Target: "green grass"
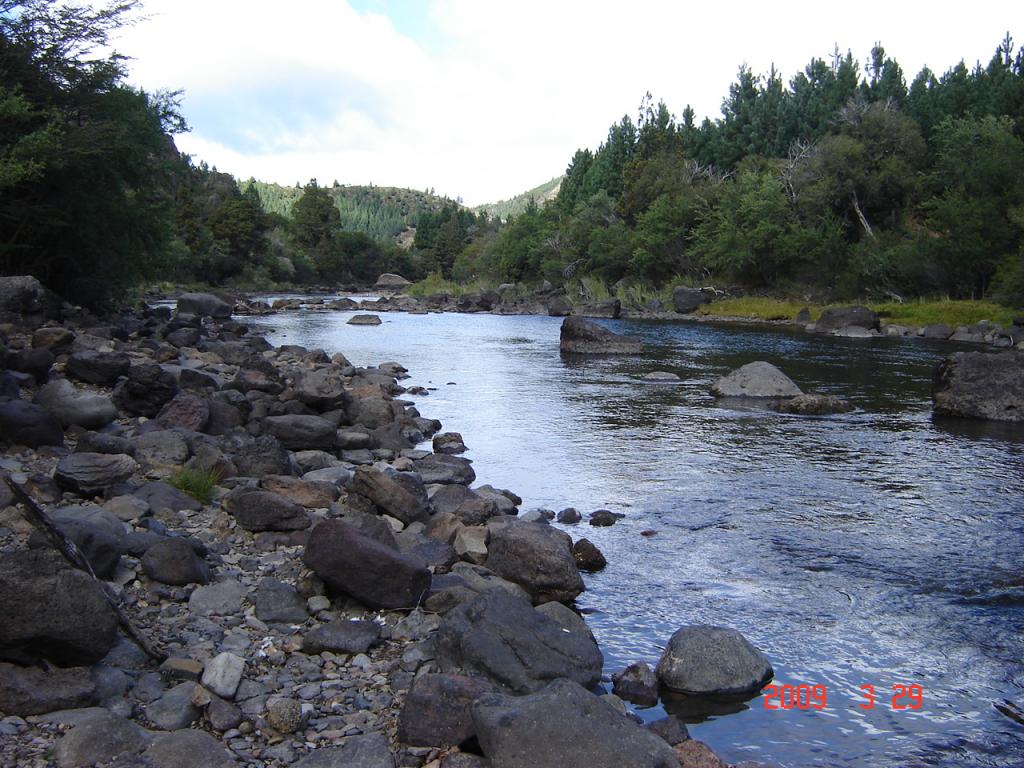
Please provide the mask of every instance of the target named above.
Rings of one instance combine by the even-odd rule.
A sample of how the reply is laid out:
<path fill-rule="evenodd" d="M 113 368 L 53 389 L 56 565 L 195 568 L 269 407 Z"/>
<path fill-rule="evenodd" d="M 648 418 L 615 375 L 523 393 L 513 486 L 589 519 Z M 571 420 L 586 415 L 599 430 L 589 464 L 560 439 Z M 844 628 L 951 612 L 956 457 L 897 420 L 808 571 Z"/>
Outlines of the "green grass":
<path fill-rule="evenodd" d="M 497 287 L 492 281 L 482 280 L 477 280 L 466 283 L 460 283 L 445 279 L 440 273 L 434 272 L 423 279 L 406 288 L 404 294 L 418 298 L 422 298 L 437 294 L 447 294 L 455 297 L 471 293 L 477 293 L 487 290 L 493 290 Z"/>
<path fill-rule="evenodd" d="M 822 314 L 823 307 L 810 305 L 805 302 L 788 299 L 785 300 L 761 297 L 742 297 L 714 301 L 699 308 L 697 314 L 708 317 L 728 317 L 770 321 L 779 320 L 794 320 L 798 312 L 805 307 L 810 310 L 812 321 Z"/>
<path fill-rule="evenodd" d="M 220 482 L 221 474 L 219 470 L 213 467 L 201 467 L 195 468 L 183 467 L 173 473 L 168 482 L 175 487 L 206 505 L 211 503 L 213 496 L 213 489 Z"/>

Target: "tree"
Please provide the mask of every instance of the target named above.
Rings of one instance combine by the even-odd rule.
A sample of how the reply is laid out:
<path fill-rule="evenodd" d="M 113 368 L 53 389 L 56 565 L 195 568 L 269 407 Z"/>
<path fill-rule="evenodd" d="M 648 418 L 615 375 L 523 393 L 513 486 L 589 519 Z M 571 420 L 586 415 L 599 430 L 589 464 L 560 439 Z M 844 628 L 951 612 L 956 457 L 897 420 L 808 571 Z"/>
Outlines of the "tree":
<path fill-rule="evenodd" d="M 293 240 L 297 246 L 313 264 L 318 271 L 332 275 L 337 265 L 337 257 L 335 253 L 335 237 L 340 228 L 340 215 L 327 189 L 319 187 L 316 179 L 312 179 L 304 186 L 302 196 L 293 204 L 291 227 Z"/>

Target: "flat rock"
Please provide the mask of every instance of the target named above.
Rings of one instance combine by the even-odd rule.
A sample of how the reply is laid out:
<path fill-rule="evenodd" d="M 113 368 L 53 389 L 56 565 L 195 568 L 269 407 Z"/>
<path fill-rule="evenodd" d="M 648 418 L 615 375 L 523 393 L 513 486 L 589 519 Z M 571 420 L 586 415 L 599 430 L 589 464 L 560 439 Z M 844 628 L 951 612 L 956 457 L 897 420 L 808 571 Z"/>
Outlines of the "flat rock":
<path fill-rule="evenodd" d="M 222 652 L 206 663 L 201 680 L 202 684 L 211 691 L 225 699 L 232 699 L 240 685 L 245 666 L 245 660 L 231 652 Z"/>
<path fill-rule="evenodd" d="M 122 376 L 126 376 L 130 368 L 130 358 L 126 353 L 94 350 L 85 350 L 72 353 L 65 364 L 65 374 L 70 377 L 83 382 L 99 386 L 112 386 Z"/>
<path fill-rule="evenodd" d="M 337 428 L 334 423 L 319 416 L 299 414 L 295 415 L 273 416 L 263 420 L 264 431 L 275 437 L 287 448 L 294 451 L 319 449 L 330 451 L 336 447 L 337 439 Z"/>
<path fill-rule="evenodd" d="M 614 333 L 597 324 L 579 317 L 566 317 L 562 324 L 560 334 L 560 352 L 572 354 L 640 354 L 643 343 L 638 339 Z"/>
<path fill-rule="evenodd" d="M 435 483 L 469 485 L 477 479 L 470 460 L 456 456 L 441 454 L 430 454 L 427 456 L 413 462 L 416 471 L 422 479 L 423 483 L 430 484 Z"/>
<path fill-rule="evenodd" d="M 289 499 L 274 493 L 247 487 L 238 487 L 222 499 L 222 505 L 237 521 L 242 528 L 253 532 L 302 530 L 310 527 L 310 518 L 305 508 Z"/>
<path fill-rule="evenodd" d="M 173 731 L 189 727 L 193 723 L 197 721 L 201 715 L 201 710 L 193 704 L 192 697 L 195 686 L 193 682 L 182 682 L 166 691 L 162 696 L 145 707 L 146 717 L 155 728 L 165 731 Z"/>
<path fill-rule="evenodd" d="M 712 387 L 713 394 L 720 397 L 753 398 L 772 398 L 793 397 L 803 394 L 797 385 L 777 367 L 764 361 L 757 361 L 747 364 L 719 379 Z"/>
<path fill-rule="evenodd" d="M 378 315 L 372 314 L 356 314 L 347 320 L 347 324 L 351 325 L 370 326 L 376 326 L 381 324 L 381 319 Z"/>
<path fill-rule="evenodd" d="M 66 669 L 56 668 L 47 672 L 37 667 L 24 667 L 0 662 L 0 711 L 7 715 L 24 717 L 42 714 L 58 710 L 88 707 L 98 703 L 96 687 L 87 668 L 79 667 Z"/>
<path fill-rule="evenodd" d="M 123 454 L 76 453 L 68 455 L 60 459 L 54 472 L 54 479 L 61 489 L 85 495 L 95 495 L 101 493 L 111 486 L 126 480 L 139 469 L 138 463 L 130 456 Z"/>
<path fill-rule="evenodd" d="M 173 511 L 200 511 L 203 506 L 199 501 L 170 484 L 160 481 L 155 481 L 144 484 L 133 493 L 134 497 L 146 503 L 151 509 L 156 510 L 167 508 Z"/>
<path fill-rule="evenodd" d="M 94 714 L 80 722 L 58 741 L 54 755 L 58 768 L 83 768 L 99 763 L 105 763 L 120 757 L 138 755 L 149 745 L 149 737 L 144 730 L 134 723 L 122 717 L 104 711 Z"/>
<path fill-rule="evenodd" d="M 808 393 L 784 400 L 772 406 L 773 410 L 783 413 L 806 415 L 823 415 L 848 412 L 852 410 L 852 406 L 845 399 L 831 395 L 814 394 Z"/>
<path fill-rule="evenodd" d="M 217 739 L 204 731 L 189 729 L 184 729 L 168 733 L 158 735 L 142 755 L 142 759 L 155 768 L 226 768 L 237 763 Z"/>
<path fill-rule="evenodd" d="M 657 666 L 657 676 L 662 685 L 674 692 L 697 695 L 726 695 L 756 693 L 773 677 L 773 669 L 761 652 L 734 629 L 702 625 L 682 627 L 673 634 Z"/>
<path fill-rule="evenodd" d="M 313 628 L 303 636 L 303 653 L 316 654 L 326 651 L 337 653 L 357 654 L 364 653 L 380 638 L 380 627 L 374 621 L 362 621 L 336 620 Z"/>
<path fill-rule="evenodd" d="M 56 379 L 39 388 L 34 399 L 37 404 L 42 406 L 52 413 L 65 428 L 74 425 L 89 429 L 99 429 L 114 421 L 118 415 L 117 408 L 109 397 L 102 395 L 80 391 L 67 379 Z"/>
<path fill-rule="evenodd" d="M 294 587 L 279 580 L 269 577 L 264 577 L 259 583 L 257 588 L 255 605 L 257 618 L 264 622 L 271 623 L 303 623 L 309 617 L 305 600 Z"/>
<path fill-rule="evenodd" d="M 320 747 L 294 764 L 294 768 L 395 768 L 395 761 L 385 735 L 380 732 L 358 736 L 353 736 L 346 739 L 343 745 L 331 747 Z"/>
<path fill-rule="evenodd" d="M 188 602 L 190 611 L 202 616 L 218 615 L 223 616 L 229 616 L 241 613 L 242 601 L 248 597 L 248 590 L 239 582 L 232 578 L 212 585 L 200 587 L 193 591 Z"/>

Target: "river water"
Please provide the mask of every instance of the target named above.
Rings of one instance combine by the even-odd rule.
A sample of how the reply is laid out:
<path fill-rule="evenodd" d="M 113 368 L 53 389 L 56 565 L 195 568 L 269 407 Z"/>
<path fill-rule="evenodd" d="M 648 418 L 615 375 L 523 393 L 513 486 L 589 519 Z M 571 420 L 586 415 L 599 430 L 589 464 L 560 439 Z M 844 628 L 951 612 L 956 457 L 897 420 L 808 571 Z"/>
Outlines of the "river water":
<path fill-rule="evenodd" d="M 586 578 L 587 590 L 578 601 L 604 652 L 608 674 L 635 660 L 655 664 L 674 629 L 689 623 L 735 627 L 764 652 L 776 670 L 775 684 L 826 686 L 824 709 L 767 710 L 762 697 L 708 709 L 674 703 L 692 721 L 691 732 L 729 761 L 756 760 L 780 766 L 1024 766 L 1024 726 L 1006 714 L 1024 703 L 1024 433 L 1021 429 L 931 418 L 929 392 L 931 370 L 951 346 L 919 340 L 829 338 L 787 329 L 680 322 L 602 321 L 608 328 L 642 337 L 646 351 L 639 357 L 574 360 L 559 356 L 559 319 L 529 316 L 383 314 L 379 327 L 347 326 L 348 313 L 299 312 L 255 318 L 275 344 L 291 343 L 343 352 L 356 366 L 396 360 L 410 369 L 409 385 L 431 387 L 430 395 L 415 398 L 418 410 L 464 436 L 479 482 L 512 489 L 524 498 L 524 507 L 611 509 L 627 516 L 612 528 L 567 527 L 575 538 L 587 536 L 607 554 L 609 568 Z M 829 417 L 800 417 L 718 403 L 708 392 L 712 381 L 735 367 L 759 358 L 777 364 L 804 389 L 847 397 L 856 411 Z M 892 706 L 895 685 L 920 685 L 922 708 L 899 710 Z M 646 383 L 639 377 L 655 369 L 676 372 L 681 384 Z M 869 710 L 861 685 L 873 685 L 877 703 Z M 663 715 L 661 706 L 639 712 L 647 720 Z"/>

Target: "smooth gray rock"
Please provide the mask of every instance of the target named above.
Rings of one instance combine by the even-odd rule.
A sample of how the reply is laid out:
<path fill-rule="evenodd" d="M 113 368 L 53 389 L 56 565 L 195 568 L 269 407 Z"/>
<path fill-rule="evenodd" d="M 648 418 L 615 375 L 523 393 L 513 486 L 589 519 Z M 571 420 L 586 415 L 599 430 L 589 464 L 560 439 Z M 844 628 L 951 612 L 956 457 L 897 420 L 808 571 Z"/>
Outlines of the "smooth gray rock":
<path fill-rule="evenodd" d="M 194 613 L 204 616 L 216 615 L 227 616 L 239 614 L 242 608 L 242 602 L 248 595 L 248 590 L 239 582 L 233 579 L 228 579 L 221 582 L 207 586 L 200 587 L 193 591 L 189 599 L 189 609 Z"/>
<path fill-rule="evenodd" d="M 209 583 L 210 573 L 207 563 L 196 552 L 189 542 L 179 537 L 173 537 L 158 542 L 147 549 L 141 560 L 142 569 L 149 578 L 170 585 L 184 585 L 193 583 L 204 584 Z"/>
<path fill-rule="evenodd" d="M 58 710 L 88 707 L 98 703 L 96 686 L 87 668 L 79 667 L 64 669 L 58 668 L 48 671 L 35 667 L 26 667 L 0 662 L 0 711 L 7 715 L 24 717 L 42 714 Z"/>
<path fill-rule="evenodd" d="M 239 686 L 245 667 L 245 659 L 229 652 L 222 652 L 206 663 L 201 680 L 202 684 L 210 690 L 225 699 L 233 699 Z"/>
<path fill-rule="evenodd" d="M 747 364 L 719 379 L 712 387 L 713 394 L 720 397 L 753 398 L 774 398 L 793 397 L 803 394 L 797 385 L 777 367 L 764 361 L 756 361 Z"/>
<path fill-rule="evenodd" d="M 487 546 L 487 567 L 498 575 L 523 587 L 537 604 L 551 601 L 570 602 L 586 589 L 573 556 L 571 538 L 563 532 L 544 524 L 515 522 L 492 531 Z"/>
<path fill-rule="evenodd" d="M 500 589 L 493 589 L 447 612 L 435 637 L 436 662 L 442 671 L 481 676 L 520 694 L 538 690 L 554 679 L 563 677 L 575 680 L 589 688 L 600 680 L 603 657 L 595 642 L 581 633 L 566 631 L 559 623 L 533 608 L 529 602 Z"/>
<path fill-rule="evenodd" d="M 337 439 L 337 428 L 334 423 L 319 416 L 309 415 L 286 415 L 282 416 L 272 416 L 263 420 L 263 427 L 266 433 L 275 437 L 287 448 L 294 451 L 319 449 L 329 451 L 336 447 Z"/>
<path fill-rule="evenodd" d="M 496 768 L 533 768 L 537 766 L 557 766 L 561 768 L 678 768 L 679 763 L 672 749 L 666 742 L 614 709 L 610 705 L 571 680 L 556 680 L 542 690 L 527 696 L 488 695 L 473 704 L 472 712 L 477 738 L 485 755 Z"/>
<path fill-rule="evenodd" d="M 773 669 L 761 652 L 735 630 L 716 626 L 694 625 L 681 628 L 673 634 L 657 666 L 657 676 L 662 685 L 675 692 L 698 695 L 724 695 L 756 693 L 773 677 Z"/>
<path fill-rule="evenodd" d="M 640 340 L 635 338 L 616 334 L 597 324 L 579 317 L 567 317 L 562 324 L 560 334 L 560 351 L 569 354 L 597 354 L 604 355 L 621 354 L 625 355 L 640 354 L 642 347 Z"/>
<path fill-rule="evenodd" d="M 421 481 L 409 477 L 409 482 L 402 482 L 395 476 L 370 466 L 361 466 L 356 469 L 351 486 L 352 491 L 366 497 L 381 511 L 407 524 L 429 518 L 426 492 Z"/>
<path fill-rule="evenodd" d="M 309 616 L 306 606 L 306 600 L 298 593 L 294 587 L 271 577 L 264 577 L 258 584 L 255 605 L 257 618 L 264 622 L 273 623 L 304 623 Z"/>
<path fill-rule="evenodd" d="M 148 734 L 136 724 L 122 717 L 102 710 L 83 719 L 58 741 L 54 755 L 58 768 L 83 768 L 99 763 L 106 763 L 119 757 L 138 755 L 146 748 L 150 740 Z"/>
<path fill-rule="evenodd" d="M 380 627 L 375 622 L 362 620 L 352 621 L 341 619 L 317 626 L 303 636 L 303 653 L 316 654 L 326 651 L 337 653 L 357 654 L 364 653 L 380 638 Z"/>
<path fill-rule="evenodd" d="M 192 703 L 192 696 L 195 684 L 191 682 L 183 682 L 166 691 L 160 698 L 145 707 L 146 718 L 159 730 L 172 731 L 187 728 L 201 717 L 201 710 Z"/>
<path fill-rule="evenodd" d="M 68 455 L 60 459 L 54 472 L 54 479 L 60 488 L 84 495 L 97 495 L 113 485 L 125 481 L 140 468 L 138 464 L 130 455 L 122 454 L 76 453 Z"/>
<path fill-rule="evenodd" d="M 229 319 L 233 310 L 232 306 L 215 295 L 207 293 L 184 293 L 177 300 L 177 312 L 181 314 L 190 314 L 198 317 L 207 316 L 217 319 Z"/>
<path fill-rule="evenodd" d="M 237 521 L 242 528 L 252 532 L 302 530 L 310 526 L 310 518 L 305 508 L 286 498 L 275 493 L 247 487 L 238 487 L 222 499 L 222 505 Z"/>
<path fill-rule="evenodd" d="M 957 352 L 945 358 L 934 371 L 932 386 L 933 407 L 935 415 L 1014 422 L 1024 421 L 1024 354 L 1016 351 L 994 353 L 978 352 Z"/>
<path fill-rule="evenodd" d="M 68 358 L 65 368 L 65 374 L 70 377 L 83 382 L 100 386 L 112 386 L 122 376 L 126 376 L 130 368 L 130 359 L 127 353 L 91 350 L 82 350 L 71 354 Z"/>
<path fill-rule="evenodd" d="M 115 420 L 118 415 L 117 408 L 109 397 L 78 390 L 68 379 L 55 379 L 40 388 L 36 393 L 35 402 L 54 414 L 64 428 L 74 425 L 89 429 L 99 429 Z"/>
<path fill-rule="evenodd" d="M 347 320 L 347 325 L 374 326 L 380 325 L 382 321 L 378 315 L 370 314 L 355 314 Z"/>
<path fill-rule="evenodd" d="M 320 747 L 294 764 L 294 768 L 395 768 L 395 762 L 386 735 L 379 733 L 348 737 L 343 745 L 334 747 Z"/>
<path fill-rule="evenodd" d="M 226 768 L 237 763 L 218 740 L 206 732 L 192 729 L 184 729 L 160 735 L 155 737 L 150 747 L 142 754 L 142 758 L 155 768 Z"/>
<path fill-rule="evenodd" d="M 472 468 L 471 461 L 460 457 L 442 454 L 431 454 L 413 462 L 416 471 L 420 476 L 425 484 L 437 483 L 470 485 L 477 478 Z"/>
<path fill-rule="evenodd" d="M 44 446 L 62 446 L 64 442 L 64 431 L 58 419 L 47 409 L 20 399 L 0 401 L 0 442 L 25 445 L 32 449 Z"/>

